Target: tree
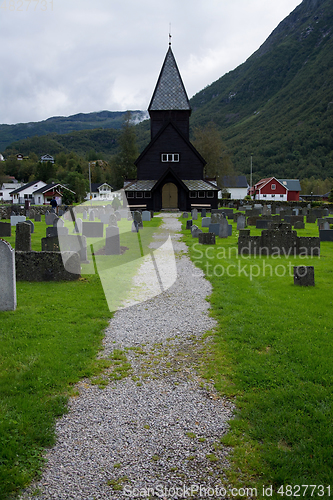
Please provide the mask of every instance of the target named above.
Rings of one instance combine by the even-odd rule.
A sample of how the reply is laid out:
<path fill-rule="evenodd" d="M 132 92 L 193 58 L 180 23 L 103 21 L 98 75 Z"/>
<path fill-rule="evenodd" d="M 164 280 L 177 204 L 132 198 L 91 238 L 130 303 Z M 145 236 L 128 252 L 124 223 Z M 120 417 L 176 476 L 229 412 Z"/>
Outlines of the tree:
<path fill-rule="evenodd" d="M 112 182 L 115 189 L 123 188 L 124 180 L 129 179 L 136 179 L 136 169 L 134 162 L 138 156 L 138 151 L 134 127 L 131 123 L 131 113 L 128 111 L 125 115 L 121 133 L 119 139 L 120 152 L 116 156 L 113 163 L 113 177 Z"/>
<path fill-rule="evenodd" d="M 222 181 L 224 175 L 234 175 L 234 171 L 231 159 L 223 142 L 220 134 L 216 126 L 212 121 L 204 127 L 196 127 L 194 130 L 194 139 L 193 143 L 195 147 L 201 155 L 207 162 L 204 173 L 206 178 L 216 178 L 218 185 L 222 187 L 223 183 Z"/>

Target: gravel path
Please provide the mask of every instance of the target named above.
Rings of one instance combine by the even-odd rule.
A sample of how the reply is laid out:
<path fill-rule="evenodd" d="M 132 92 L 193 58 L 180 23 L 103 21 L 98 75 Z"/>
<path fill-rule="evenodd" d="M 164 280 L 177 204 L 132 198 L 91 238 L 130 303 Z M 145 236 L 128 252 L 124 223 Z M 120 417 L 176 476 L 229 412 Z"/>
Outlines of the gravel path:
<path fill-rule="evenodd" d="M 105 332 L 103 358 L 113 357 L 118 358 L 100 379 L 99 385 L 85 379 L 78 384 L 79 396 L 70 400 L 68 413 L 56 423 L 57 443 L 46 455 L 47 463 L 40 480 L 31 485 L 19 498 L 23 500 L 34 499 L 60 500 L 75 499 L 85 500 L 137 498 L 158 498 L 173 499 L 189 497 L 189 491 L 182 489 L 196 486 L 216 488 L 226 484 L 224 470 L 228 467 L 227 450 L 220 443 L 220 438 L 228 429 L 227 421 L 232 417 L 232 404 L 214 392 L 213 385 L 200 379 L 195 368 L 209 340 L 202 335 L 216 325 L 208 313 L 209 303 L 205 300 L 212 288 L 186 255 L 186 247 L 179 239 L 180 224 L 176 214 L 164 214 L 162 227 L 151 246 L 156 249 L 166 233 L 170 233 L 176 254 L 178 278 L 173 286 L 159 295 L 145 302 L 136 303 L 135 297 L 144 292 L 144 280 L 149 270 L 144 262 L 135 277 L 133 299 L 116 312 Z M 116 381 L 117 373 L 128 374 L 125 378 Z M 194 493 L 192 498 L 200 498 Z"/>

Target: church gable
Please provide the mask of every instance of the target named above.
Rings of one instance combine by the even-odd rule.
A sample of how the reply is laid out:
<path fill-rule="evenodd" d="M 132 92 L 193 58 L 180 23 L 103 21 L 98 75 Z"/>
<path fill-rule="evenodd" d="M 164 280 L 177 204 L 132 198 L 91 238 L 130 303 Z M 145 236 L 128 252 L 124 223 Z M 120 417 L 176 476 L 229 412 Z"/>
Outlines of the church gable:
<path fill-rule="evenodd" d="M 137 169 L 137 179 L 159 179 L 169 167 L 182 179 L 202 179 L 205 162 L 200 155 L 192 145 L 170 121 L 160 132 L 148 146 L 136 161 Z"/>

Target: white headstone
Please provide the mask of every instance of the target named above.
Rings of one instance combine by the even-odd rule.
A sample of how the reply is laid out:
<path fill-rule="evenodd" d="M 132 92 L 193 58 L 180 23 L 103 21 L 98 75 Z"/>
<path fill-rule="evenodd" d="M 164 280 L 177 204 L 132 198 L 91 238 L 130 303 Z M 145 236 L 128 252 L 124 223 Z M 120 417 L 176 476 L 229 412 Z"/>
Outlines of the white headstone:
<path fill-rule="evenodd" d="M 142 221 L 149 221 L 151 220 L 151 216 L 150 211 L 143 211 L 142 214 Z"/>
<path fill-rule="evenodd" d="M 0 311 L 4 311 L 15 310 L 17 305 L 16 296 L 16 284 L 15 261 L 15 252 L 9 244 L 5 240 L 0 240 Z"/>

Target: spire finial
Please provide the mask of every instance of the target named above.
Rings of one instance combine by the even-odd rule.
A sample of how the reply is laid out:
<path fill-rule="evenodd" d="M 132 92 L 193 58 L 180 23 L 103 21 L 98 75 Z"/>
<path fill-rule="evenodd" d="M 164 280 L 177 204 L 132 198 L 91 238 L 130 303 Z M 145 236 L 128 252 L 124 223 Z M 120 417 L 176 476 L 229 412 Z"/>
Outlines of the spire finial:
<path fill-rule="evenodd" d="M 172 39 L 171 30 L 171 23 L 169 23 L 169 47 L 171 47 L 171 37 Z"/>

